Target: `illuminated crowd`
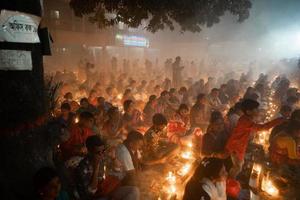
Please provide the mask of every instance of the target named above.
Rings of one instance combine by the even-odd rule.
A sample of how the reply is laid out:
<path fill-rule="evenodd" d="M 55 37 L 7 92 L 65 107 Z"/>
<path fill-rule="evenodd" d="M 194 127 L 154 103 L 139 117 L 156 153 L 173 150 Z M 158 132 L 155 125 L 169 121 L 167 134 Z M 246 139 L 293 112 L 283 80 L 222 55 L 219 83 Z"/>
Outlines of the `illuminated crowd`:
<path fill-rule="evenodd" d="M 160 70 L 150 61 L 146 59 L 144 70 L 136 70 L 136 66 L 128 70 L 120 70 L 117 58 L 112 58 L 109 71 L 98 75 L 93 71 L 94 65 L 86 61 L 75 71 L 60 71 L 53 75 L 54 82 L 60 85 L 57 95 L 57 106 L 52 113 L 53 117 L 61 123 L 65 129 L 62 141 L 55 150 L 54 156 L 55 168 L 41 168 L 35 178 L 39 199 L 79 199 L 86 200 L 111 199 L 116 200 L 173 199 L 196 200 L 247 199 L 246 195 L 266 195 L 270 198 L 287 195 L 272 178 L 275 172 L 284 167 L 295 171 L 299 177 L 300 159 L 300 113 L 298 109 L 300 97 L 296 82 L 283 75 L 269 76 L 261 73 L 256 79 L 251 72 L 232 77 L 230 73 L 217 77 L 201 75 L 201 69 L 192 79 L 182 74 L 184 68 L 181 64 L 181 60 L 178 56 L 174 62 L 170 59 L 165 62 L 164 68 Z M 250 168 L 250 179 L 242 175 Z M 123 64 L 125 68 L 129 61 L 124 59 Z M 255 154 L 259 151 L 263 152 L 261 157 Z M 253 187 L 257 192 L 253 193 Z M 284 177 L 285 173 L 279 174 Z"/>

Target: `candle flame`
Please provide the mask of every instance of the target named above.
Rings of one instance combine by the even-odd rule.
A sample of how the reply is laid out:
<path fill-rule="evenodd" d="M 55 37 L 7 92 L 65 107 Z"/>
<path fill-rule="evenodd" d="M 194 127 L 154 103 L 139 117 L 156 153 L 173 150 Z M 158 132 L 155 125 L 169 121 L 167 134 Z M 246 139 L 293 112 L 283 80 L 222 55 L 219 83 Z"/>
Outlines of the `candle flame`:
<path fill-rule="evenodd" d="M 189 172 L 191 168 L 191 164 L 185 164 L 180 170 L 179 174 L 182 176 L 186 176 L 184 175 L 188 174 L 188 172 Z"/>
<path fill-rule="evenodd" d="M 187 152 L 183 152 L 181 155 L 182 158 L 187 159 L 192 159 L 192 152 L 190 151 L 185 151 Z"/>
<path fill-rule="evenodd" d="M 279 191 L 276 187 L 270 179 L 269 181 L 269 177 L 265 177 L 264 179 L 263 177 L 262 184 L 262 190 L 269 194 L 269 195 L 274 196 L 278 196 L 279 192 Z"/>

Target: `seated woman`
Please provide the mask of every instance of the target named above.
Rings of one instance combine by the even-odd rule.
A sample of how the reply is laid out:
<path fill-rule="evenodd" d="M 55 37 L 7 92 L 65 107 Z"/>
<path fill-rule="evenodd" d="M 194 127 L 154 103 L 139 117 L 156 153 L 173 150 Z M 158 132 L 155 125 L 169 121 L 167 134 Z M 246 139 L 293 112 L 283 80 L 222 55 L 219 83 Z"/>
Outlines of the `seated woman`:
<path fill-rule="evenodd" d="M 290 122 L 287 126 L 281 133 L 277 135 L 271 140 L 270 149 L 270 157 L 273 164 L 280 165 L 284 164 L 300 166 L 300 153 L 298 148 L 300 143 L 300 124 L 297 122 Z"/>
<path fill-rule="evenodd" d="M 228 137 L 228 132 L 222 115 L 219 111 L 215 111 L 211 113 L 210 123 L 208 127 L 206 133 L 203 137 L 203 141 L 202 152 L 205 156 L 222 157 L 224 150 Z"/>
<path fill-rule="evenodd" d="M 187 184 L 184 193 L 183 200 L 227 200 L 226 191 L 226 185 L 227 173 L 224 165 L 222 159 L 212 158 L 205 158 L 197 168 L 194 174 Z"/>
<path fill-rule="evenodd" d="M 189 109 L 187 105 L 185 104 L 181 104 L 179 107 L 179 108 L 171 119 L 168 124 L 168 136 L 171 142 L 178 144 L 184 144 L 184 143 L 189 141 L 192 139 L 191 136 L 187 135 L 187 131 L 189 130 L 190 126 Z"/>

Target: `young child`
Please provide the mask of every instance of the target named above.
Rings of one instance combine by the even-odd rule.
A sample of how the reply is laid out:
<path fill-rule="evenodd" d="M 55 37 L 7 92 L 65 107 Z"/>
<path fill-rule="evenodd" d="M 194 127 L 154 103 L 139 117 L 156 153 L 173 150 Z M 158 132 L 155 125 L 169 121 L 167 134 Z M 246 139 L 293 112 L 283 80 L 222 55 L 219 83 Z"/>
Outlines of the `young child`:
<path fill-rule="evenodd" d="M 264 124 L 258 124 L 253 121 L 258 116 L 259 112 L 258 107 L 259 109 L 259 104 L 256 100 L 246 99 L 242 102 L 241 107 L 243 114 L 240 118 L 236 126 L 233 130 L 231 135 L 228 140 L 225 148 L 225 152 L 229 154 L 232 160 L 233 165 L 229 173 L 230 177 L 235 179 L 242 169 L 244 162 L 244 158 L 249 140 L 253 134 L 254 134 L 258 131 L 267 130 L 283 122 L 283 119 L 281 118 L 276 119 Z"/>

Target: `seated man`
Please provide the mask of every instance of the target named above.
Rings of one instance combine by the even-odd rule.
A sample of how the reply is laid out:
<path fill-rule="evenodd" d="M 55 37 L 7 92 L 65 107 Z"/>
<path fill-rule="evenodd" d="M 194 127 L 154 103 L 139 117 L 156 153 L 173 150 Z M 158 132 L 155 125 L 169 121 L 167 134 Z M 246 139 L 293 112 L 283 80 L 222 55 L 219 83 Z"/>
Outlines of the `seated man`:
<path fill-rule="evenodd" d="M 105 171 L 105 153 L 106 149 L 105 144 L 98 136 L 89 136 L 86 141 L 86 146 L 88 150 L 88 153 L 84 159 L 80 163 L 76 170 L 76 180 L 78 192 L 81 200 L 96 200 L 102 198 L 110 198 L 118 200 L 139 200 L 139 191 L 136 187 L 128 186 L 118 186 L 118 184 L 110 182 L 110 184 L 106 183 L 109 179 L 106 178 Z M 109 190 L 106 188 L 109 187 Z"/>
<path fill-rule="evenodd" d="M 61 112 L 59 118 L 58 116 L 58 120 L 63 124 L 67 126 L 65 127 L 72 127 L 75 123 L 75 113 L 72 113 L 71 111 L 71 107 L 69 103 L 63 103 L 61 106 Z"/>
<path fill-rule="evenodd" d="M 97 111 L 95 107 L 88 102 L 90 101 L 86 98 L 82 98 L 80 101 L 80 107 L 76 112 L 76 114 L 79 114 L 83 112 L 89 112 L 93 114 L 97 113 Z"/>
<path fill-rule="evenodd" d="M 229 135 L 225 124 L 224 119 L 221 113 L 217 111 L 213 111 L 211 115 L 210 122 L 209 126 L 208 126 L 206 134 L 203 136 L 202 153 L 205 157 L 215 157 L 222 158 L 223 156 L 222 154 L 224 153 L 225 145 Z"/>
<path fill-rule="evenodd" d="M 152 119 L 153 124 L 151 128 L 145 133 L 145 142 L 146 142 L 144 151 L 145 159 L 146 164 L 150 165 L 154 164 L 158 164 L 164 162 L 167 158 L 171 157 L 175 154 L 177 149 L 177 145 L 169 142 L 166 131 L 166 127 L 168 123 L 167 119 L 162 114 L 158 113 L 153 116 L 153 121 Z"/>
<path fill-rule="evenodd" d="M 144 108 L 143 112 L 144 120 L 144 124 L 147 126 L 151 126 L 152 122 L 152 118 L 156 112 L 157 98 L 155 95 L 151 95 L 149 98 L 148 102 L 147 103 Z"/>
<path fill-rule="evenodd" d="M 136 109 L 135 108 L 135 103 L 131 100 L 126 100 L 123 105 L 124 111 L 125 112 L 122 118 L 122 122 L 124 126 L 125 129 L 129 132 L 133 130 L 135 130 L 140 126 L 142 125 L 142 114 Z"/>
<path fill-rule="evenodd" d="M 285 130 L 284 130 L 279 134 L 274 137 L 270 145 L 270 155 L 271 161 L 275 164 L 280 165 L 284 164 L 295 165 L 300 165 L 300 153 L 297 147 L 299 146 L 300 138 L 300 124 L 296 122 L 290 122 L 287 126 Z"/>
<path fill-rule="evenodd" d="M 66 142 L 61 145 L 61 148 L 64 160 L 68 160 L 73 157 L 80 156 L 84 155 L 86 153 L 86 149 L 84 144 L 86 139 L 93 134 L 92 128 L 94 123 L 94 115 L 88 112 L 82 112 L 79 118 L 79 122 L 72 127 L 70 129 L 70 137 Z"/>
<path fill-rule="evenodd" d="M 116 158 L 121 164 L 120 169 L 121 167 L 120 178 L 122 181 L 122 185 L 136 185 L 136 177 L 137 171 L 140 167 L 141 166 L 140 159 L 141 156 L 140 151 L 143 145 L 143 135 L 140 133 L 136 131 L 130 131 L 128 135 L 126 140 L 116 148 Z"/>
<path fill-rule="evenodd" d="M 222 111 L 224 110 L 224 106 L 219 98 L 219 89 L 215 88 L 213 88 L 207 98 L 208 102 L 209 105 L 211 110 L 214 111 Z"/>

